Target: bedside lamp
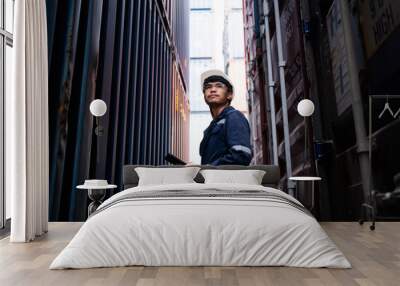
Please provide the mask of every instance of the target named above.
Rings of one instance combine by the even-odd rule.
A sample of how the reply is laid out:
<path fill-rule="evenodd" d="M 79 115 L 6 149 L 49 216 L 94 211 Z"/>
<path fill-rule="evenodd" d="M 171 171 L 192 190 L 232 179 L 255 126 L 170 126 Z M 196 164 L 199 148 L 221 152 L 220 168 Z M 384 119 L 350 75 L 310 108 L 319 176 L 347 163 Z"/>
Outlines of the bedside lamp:
<path fill-rule="evenodd" d="M 304 197 L 305 191 L 310 189 L 305 187 L 307 184 L 311 184 L 311 204 L 309 209 L 312 213 L 314 210 L 315 199 L 314 192 L 316 182 L 321 181 L 322 177 L 310 176 L 306 176 L 296 176 L 288 178 L 297 183 L 296 192 L 296 198 L 299 199 L 299 194 L 303 194 L 303 198 L 308 198 Z M 305 140 L 305 146 L 303 167 L 302 168 L 304 173 L 304 167 L 307 160 L 308 150 L 308 129 L 306 117 L 310 117 L 314 112 L 315 108 L 313 102 L 308 99 L 304 99 L 299 102 L 297 106 L 297 110 L 300 116 L 304 117 L 304 126 L 305 130 L 304 134 Z"/>
<path fill-rule="evenodd" d="M 76 186 L 77 189 L 84 189 L 88 191 L 88 196 L 91 200 L 91 202 L 88 206 L 88 215 L 93 214 L 103 201 L 106 195 L 106 189 L 112 189 L 117 188 L 117 186 L 108 184 L 108 180 L 98 179 L 88 179 L 90 180 L 85 180 L 84 184 Z M 96 121 L 96 125 L 95 132 L 96 136 L 102 136 L 104 132 L 104 128 L 99 124 L 99 118 L 105 115 L 107 111 L 107 105 L 103 100 L 99 99 L 94 99 L 90 104 L 89 108 L 91 114 L 95 117 Z M 96 168 L 99 161 L 99 138 L 96 138 L 97 147 L 95 151 L 96 157 Z"/>
<path fill-rule="evenodd" d="M 99 123 L 99 117 L 103 116 L 106 112 L 107 111 L 107 107 L 106 103 L 102 100 L 98 99 L 94 100 L 93 100 L 90 105 L 90 111 L 92 115 L 96 118 L 96 123 L 95 134 L 98 136 L 102 136 L 104 131 L 104 129 Z"/>
<path fill-rule="evenodd" d="M 308 99 L 304 99 L 300 101 L 297 107 L 298 112 L 301 116 L 306 117 L 307 117 L 311 116 L 314 112 L 314 105 L 312 101 Z"/>
<path fill-rule="evenodd" d="M 307 122 L 306 117 L 310 117 L 314 112 L 315 108 L 313 103 L 311 100 L 307 99 L 303 99 L 298 103 L 297 110 L 299 114 L 303 117 L 304 117 L 304 121 L 305 135 L 304 133 L 305 141 L 305 147 L 303 167 L 303 172 L 304 170 L 304 166 L 308 156 L 308 133 Z"/>

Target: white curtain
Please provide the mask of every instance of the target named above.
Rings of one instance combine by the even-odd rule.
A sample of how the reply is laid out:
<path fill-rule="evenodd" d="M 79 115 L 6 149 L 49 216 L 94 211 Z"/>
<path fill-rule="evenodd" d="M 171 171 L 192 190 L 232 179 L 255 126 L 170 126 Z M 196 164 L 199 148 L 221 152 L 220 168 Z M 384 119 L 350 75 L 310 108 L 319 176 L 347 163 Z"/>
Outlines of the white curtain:
<path fill-rule="evenodd" d="M 10 242 L 28 242 L 48 231 L 48 182 L 49 178 L 48 123 L 48 66 L 47 43 L 47 30 L 45 0 L 19 0 L 15 2 L 14 63 L 14 70 L 13 75 L 14 93 L 6 97 L 6 185 L 11 191 L 11 233 Z"/>

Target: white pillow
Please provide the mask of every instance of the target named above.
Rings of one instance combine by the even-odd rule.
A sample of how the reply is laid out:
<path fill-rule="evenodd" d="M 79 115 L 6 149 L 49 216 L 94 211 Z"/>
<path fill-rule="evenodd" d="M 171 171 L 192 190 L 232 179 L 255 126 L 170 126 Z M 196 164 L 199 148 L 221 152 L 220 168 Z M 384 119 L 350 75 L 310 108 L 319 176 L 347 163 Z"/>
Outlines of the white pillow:
<path fill-rule="evenodd" d="M 194 179 L 201 168 L 197 167 L 193 167 L 171 168 L 156 168 L 136 167 L 135 170 L 138 175 L 139 179 L 138 186 L 157 185 L 172 184 L 195 183 Z"/>
<path fill-rule="evenodd" d="M 257 185 L 261 185 L 264 176 L 266 172 L 261 170 L 214 170 L 210 169 L 208 170 L 204 170 L 200 171 L 205 180 L 205 184 L 212 183 L 229 183 L 244 184 Z"/>

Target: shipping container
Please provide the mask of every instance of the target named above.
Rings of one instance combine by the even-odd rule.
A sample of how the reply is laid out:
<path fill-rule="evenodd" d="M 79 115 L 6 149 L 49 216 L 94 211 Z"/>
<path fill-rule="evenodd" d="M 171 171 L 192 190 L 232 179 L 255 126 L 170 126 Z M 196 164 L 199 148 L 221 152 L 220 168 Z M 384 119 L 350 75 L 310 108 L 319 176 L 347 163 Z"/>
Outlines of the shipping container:
<path fill-rule="evenodd" d="M 264 1 L 256 0 L 246 0 L 244 8 L 246 57 L 248 69 L 247 73 L 248 89 L 250 101 L 250 117 L 253 123 L 255 154 L 254 163 L 272 163 L 272 138 L 270 132 L 270 104 L 268 99 L 267 58 L 265 46 L 265 32 Z M 306 85 L 305 62 L 303 48 L 303 36 L 301 28 L 300 11 L 298 1 L 293 0 L 279 1 L 283 4 L 280 8 L 283 54 L 285 61 L 285 75 L 287 99 L 288 117 L 293 175 L 306 172 L 312 165 L 312 158 L 307 159 L 308 164 L 304 165 L 304 122 L 297 112 L 297 105 L 300 100 L 308 97 Z M 279 163 L 282 176 L 282 182 L 286 180 L 286 162 L 284 148 L 283 116 L 279 83 L 279 63 L 272 1 L 269 1 L 271 13 L 269 19 L 269 23 L 271 34 L 271 53 L 272 71 L 274 82 L 277 136 Z"/>
<path fill-rule="evenodd" d="M 254 155 L 252 160 L 252 164 L 266 164 L 270 163 L 269 156 L 267 144 L 270 142 L 268 132 L 266 105 L 266 80 L 264 74 L 264 67 L 262 63 L 262 45 L 260 35 L 260 9 L 258 1 L 246 0 L 243 6 L 244 35 L 245 51 L 246 73 L 247 94 L 249 105 L 249 118 L 252 134 L 252 142 Z"/>
<path fill-rule="evenodd" d="M 393 135 L 399 133 L 398 120 L 388 112 L 380 116 L 387 102 L 397 112 L 400 100 L 396 98 L 374 100 L 370 118 L 368 107 L 369 95 L 400 95 L 399 75 L 400 63 L 393 60 L 393 56 L 400 47 L 400 23 L 394 15 L 399 11 L 399 5 L 396 0 L 380 1 L 349 1 L 351 34 L 354 42 L 354 52 L 350 55 L 345 44 L 343 17 L 340 1 L 278 0 L 282 35 L 285 86 L 287 97 L 289 140 L 293 175 L 312 174 L 321 176 L 322 180 L 317 198 L 320 214 L 323 219 L 343 220 L 359 218 L 361 205 L 364 199 L 364 192 L 360 172 L 361 167 L 359 160 L 360 153 L 355 130 L 365 127 L 353 117 L 354 94 L 351 87 L 349 57 L 354 57 L 357 73 L 360 83 L 362 110 L 356 111 L 366 119 L 372 120 L 372 163 L 373 187 L 378 193 L 378 213 L 388 216 L 399 215 L 395 208 L 398 198 L 391 193 L 399 186 L 400 171 L 395 162 L 389 158 L 398 154 L 399 136 Z M 284 125 L 279 78 L 279 63 L 273 1 L 245 0 L 245 5 L 247 77 L 250 102 L 250 117 L 253 121 L 253 126 L 260 129 L 270 121 L 269 100 L 266 99 L 266 110 L 262 111 L 258 100 L 263 91 L 256 87 L 258 82 L 266 81 L 267 62 L 266 49 L 262 46 L 265 39 L 265 16 L 262 8 L 267 2 L 270 10 L 269 23 L 271 38 L 271 57 L 275 104 L 279 162 L 282 175 L 282 183 L 286 182 L 286 163 L 284 137 Z M 308 140 L 310 148 L 306 161 L 304 146 L 305 137 L 304 120 L 297 114 L 297 103 L 304 98 L 312 99 L 315 105 L 315 111 L 308 123 L 309 129 Z M 271 134 L 266 134 L 267 155 L 272 155 Z M 263 63 L 256 59 L 261 42 Z M 267 112 L 263 123 L 259 112 Z M 263 89 L 269 98 L 268 86 Z"/>
<path fill-rule="evenodd" d="M 164 158 L 168 151 L 184 160 L 188 160 L 188 140 L 189 104 L 187 95 L 188 77 L 188 29 L 189 6 L 186 0 L 163 0 L 119 1 L 115 0 L 83 1 L 47 1 L 49 61 L 50 173 L 50 220 L 83 220 L 86 216 L 86 193 L 76 192 L 75 187 L 88 178 L 103 178 L 119 186 L 117 191 L 122 189 L 122 168 L 124 164 L 166 164 Z M 99 123 L 104 129 L 104 135 L 99 137 L 94 134 L 96 122 L 89 111 L 89 105 L 93 99 L 103 99 L 107 105 L 107 114 L 99 119 Z"/>

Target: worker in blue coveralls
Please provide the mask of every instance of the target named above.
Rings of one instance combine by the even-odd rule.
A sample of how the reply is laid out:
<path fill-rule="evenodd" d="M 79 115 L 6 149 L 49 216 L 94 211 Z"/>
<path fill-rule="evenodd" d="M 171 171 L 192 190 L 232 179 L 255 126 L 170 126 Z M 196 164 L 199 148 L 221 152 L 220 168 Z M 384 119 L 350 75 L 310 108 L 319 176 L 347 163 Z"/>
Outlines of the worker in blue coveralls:
<path fill-rule="evenodd" d="M 226 74 L 219 70 L 211 70 L 204 72 L 201 76 L 201 80 L 203 91 L 205 101 L 209 107 L 213 119 L 208 127 L 204 132 L 204 136 L 201 142 L 200 147 L 201 164 L 220 165 L 249 165 L 253 154 L 250 142 L 250 127 L 248 121 L 241 112 L 230 106 L 234 93 L 234 88 L 232 82 Z"/>

